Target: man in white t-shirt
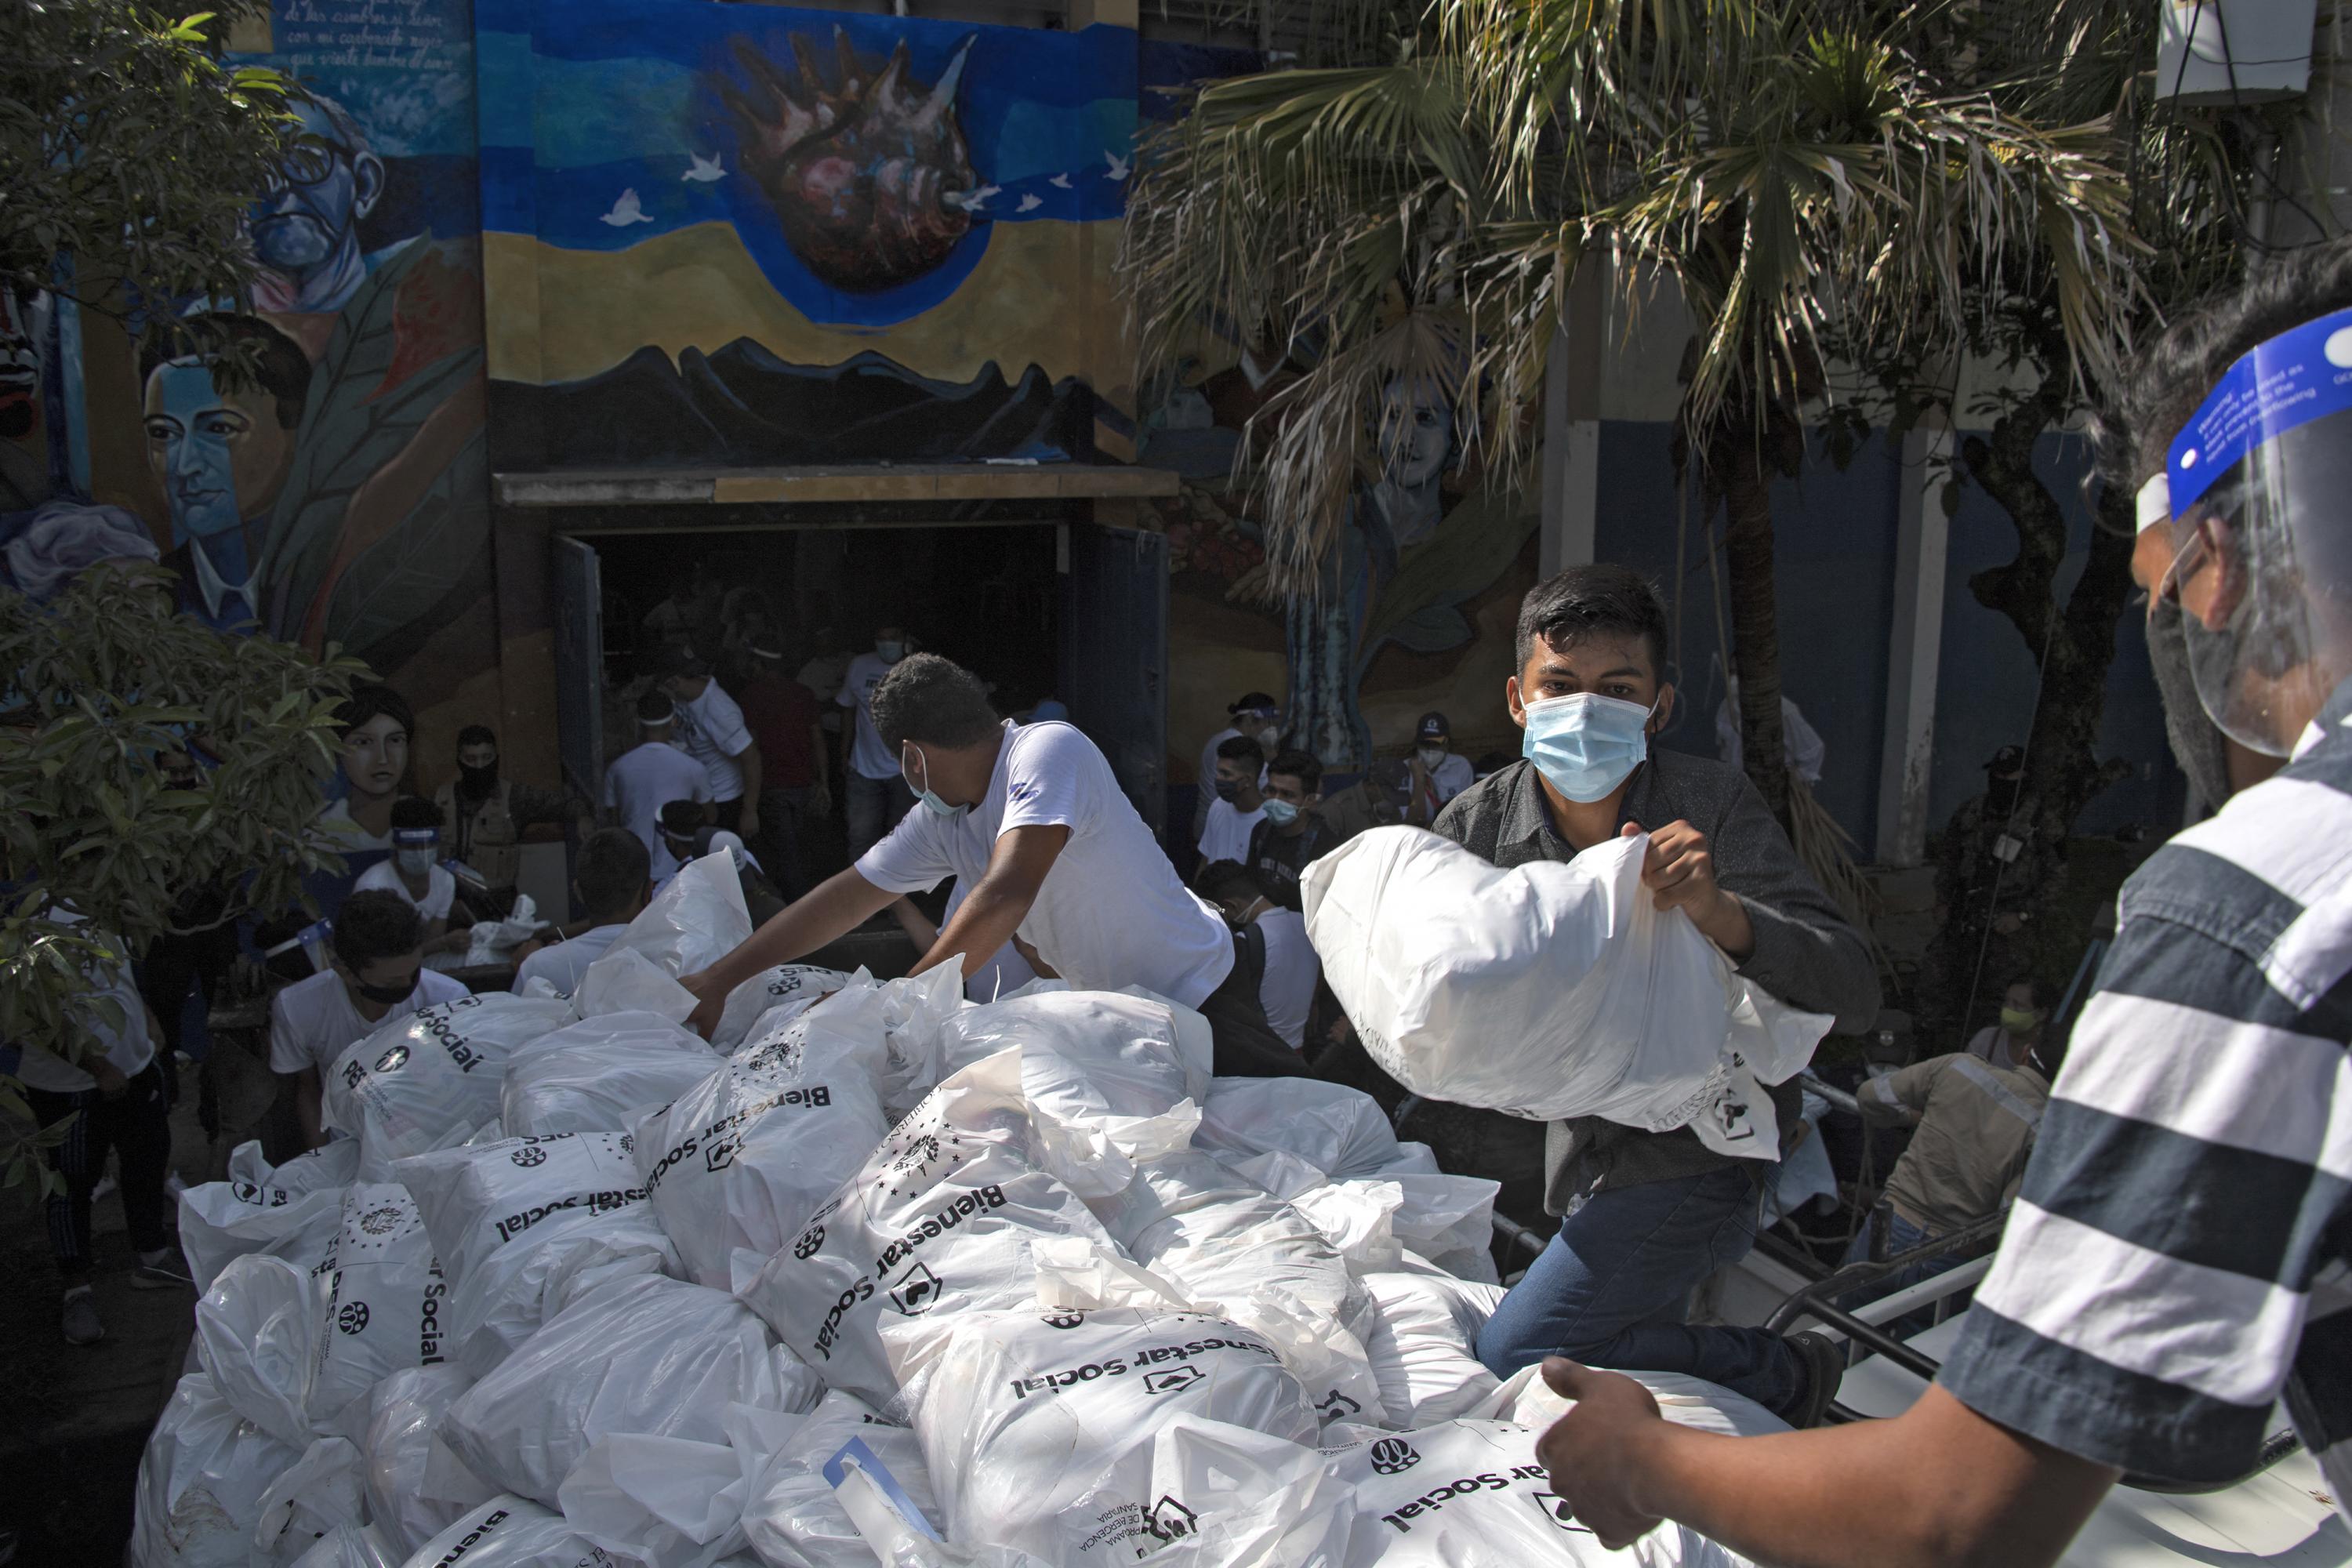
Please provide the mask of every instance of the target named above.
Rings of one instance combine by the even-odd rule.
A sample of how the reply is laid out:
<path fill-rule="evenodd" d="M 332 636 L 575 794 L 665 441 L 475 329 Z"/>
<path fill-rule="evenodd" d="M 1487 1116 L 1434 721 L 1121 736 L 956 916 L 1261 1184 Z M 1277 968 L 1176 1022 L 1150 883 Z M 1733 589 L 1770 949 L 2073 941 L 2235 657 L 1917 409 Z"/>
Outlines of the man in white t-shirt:
<path fill-rule="evenodd" d="M 113 956 L 89 973 L 86 1002 L 110 1001 L 121 1012 L 119 1028 L 90 1009 L 74 1019 L 100 1053 L 79 1063 L 40 1045 L 0 1046 L 0 1071 L 18 1077 L 37 1125 L 45 1128 L 73 1119 L 45 1157 L 62 1185 L 44 1197 L 47 1236 L 63 1288 L 61 1330 L 68 1344 L 90 1344 L 104 1337 L 92 1290 L 94 1192 L 111 1151 L 120 1162 L 119 1194 L 136 1262 L 129 1284 L 142 1290 L 188 1286 L 192 1283 L 179 1263 L 166 1225 L 170 1138 L 168 1098 L 156 1052 L 162 1026 L 140 995 L 122 942 L 103 933 L 90 932 Z M 50 918 L 68 926 L 85 923 L 72 911 L 51 910 Z"/>
<path fill-rule="evenodd" d="M 1209 809 L 1214 799 L 1217 748 L 1225 741 L 1243 734 L 1258 741 L 1264 752 L 1270 757 L 1279 742 L 1282 716 L 1279 703 L 1270 693 L 1250 690 L 1228 705 L 1229 723 L 1208 738 L 1200 753 L 1195 780 L 1195 810 L 1192 831 L 1196 841 L 1205 826 Z"/>
<path fill-rule="evenodd" d="M 1216 799 L 1211 804 L 1205 826 L 1197 842 L 1202 864 L 1223 861 L 1246 861 L 1252 832 L 1265 818 L 1261 784 L 1265 761 L 1264 750 L 1255 737 L 1236 736 L 1219 743 L 1213 783 Z"/>
<path fill-rule="evenodd" d="M 606 827 L 593 833 L 583 842 L 576 857 L 573 890 L 593 923 L 584 933 L 530 953 L 519 964 L 511 988 L 522 994 L 534 980 L 545 980 L 559 996 L 572 996 L 587 967 L 600 958 L 649 901 L 652 892 L 649 856 L 644 845 L 626 828 Z"/>
<path fill-rule="evenodd" d="M 271 1004 L 270 1068 L 291 1085 L 305 1149 L 325 1142 L 321 1116 L 323 1079 L 346 1049 L 389 1020 L 407 1016 L 425 1006 L 457 1000 L 469 994 L 463 983 L 422 967 L 422 930 L 417 910 L 394 893 L 375 889 L 352 893 L 332 921 L 331 968 L 278 991 Z"/>
<path fill-rule="evenodd" d="M 894 754 L 876 729 L 872 714 L 872 697 L 884 677 L 906 656 L 908 645 L 904 629 L 893 625 L 877 628 L 874 648 L 852 659 L 834 700 L 838 707 L 854 710 L 843 736 L 842 773 L 850 857 L 855 860 L 891 830 L 915 805 Z"/>
<path fill-rule="evenodd" d="M 1411 792 L 1407 820 L 1421 826 L 1433 823 L 1438 812 L 1476 780 L 1471 760 L 1451 751 L 1450 722 L 1443 712 L 1433 711 L 1423 714 L 1416 726 L 1416 748 L 1410 761 Z"/>
<path fill-rule="evenodd" d="M 1301 1050 L 1320 970 L 1319 959 L 1307 937 L 1303 913 L 1277 905 L 1246 866 L 1231 860 L 1212 863 L 1196 875 L 1196 889 L 1218 906 L 1239 934 L 1236 963 L 1259 970 L 1258 994 L 1270 1026 L 1293 1050 Z"/>
<path fill-rule="evenodd" d="M 671 800 L 685 799 L 707 804 L 712 798 L 708 771 L 672 743 L 677 705 L 659 687 L 646 690 L 636 704 L 641 743 L 607 765 L 603 803 L 606 822 L 630 830 L 648 850 L 654 881 L 664 881 L 679 868 L 663 842 L 658 830 L 659 812 Z"/>
<path fill-rule="evenodd" d="M 679 748 L 705 768 L 712 821 L 721 828 L 752 837 L 759 834 L 758 799 L 762 784 L 762 760 L 738 704 L 713 680 L 709 663 L 687 650 L 673 650 L 659 685 L 676 704 L 675 742 Z"/>
<path fill-rule="evenodd" d="M 436 803 L 417 797 L 403 797 L 394 803 L 391 819 L 392 858 L 367 868 L 354 880 L 352 891 L 374 890 L 394 893 L 415 909 L 422 923 L 422 951 L 429 960 L 436 954 L 465 952 L 469 937 L 466 930 L 451 931 L 448 924 L 457 889 L 455 875 L 439 863 L 444 817 Z"/>
<path fill-rule="evenodd" d="M 1211 1024 L 1220 1075 L 1284 1075 L 1298 1070 L 1296 1058 L 1268 1026 L 1255 990 L 1234 978 L 1234 942 L 1220 915 L 1182 886 L 1098 749 L 1072 725 L 1052 721 L 1015 727 L 999 721 L 976 677 L 938 656 L 911 655 L 874 691 L 872 712 L 879 736 L 900 754 L 902 776 L 919 806 L 856 863 L 781 913 L 720 962 L 684 981 L 700 1001 L 689 1023 L 708 1032 L 734 985 L 768 967 L 794 960 L 849 931 L 903 895 L 957 876 L 971 890 L 914 974 L 957 959 L 967 980 L 1016 934 L 1040 955 L 1045 968 L 1082 990 L 1139 985 L 1202 1013 Z"/>
<path fill-rule="evenodd" d="M 967 975 L 964 988 L 967 1000 L 976 1004 L 989 1004 L 1039 978 L 1036 969 L 1020 951 L 1016 942 L 1008 942 L 981 967 Z M 910 898 L 901 897 L 889 908 L 892 915 L 919 952 L 928 952 L 937 942 L 940 930 Z M 966 886 L 959 879 L 951 891 L 941 918 L 950 922 L 965 898 Z"/>

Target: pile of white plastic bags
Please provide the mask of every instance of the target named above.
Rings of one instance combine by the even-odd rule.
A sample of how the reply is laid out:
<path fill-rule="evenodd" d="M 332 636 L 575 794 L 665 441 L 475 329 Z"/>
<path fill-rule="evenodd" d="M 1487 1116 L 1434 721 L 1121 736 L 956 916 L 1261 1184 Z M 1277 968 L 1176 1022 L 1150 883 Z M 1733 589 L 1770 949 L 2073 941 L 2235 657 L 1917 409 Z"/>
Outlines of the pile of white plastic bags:
<path fill-rule="evenodd" d="M 1499 1293 L 1486 1244 L 1496 1184 L 1444 1174 L 1360 1092 L 1308 1079 L 1216 1079 L 1204 1020 L 1158 997 L 1035 986 L 986 1006 L 966 1005 L 952 967 L 894 983 L 790 965 L 739 987 L 712 1045 L 679 1027 L 692 1000 L 677 984 L 750 933 L 735 877 L 722 854 L 689 865 L 588 974 L 575 998 L 485 995 L 424 1010 L 351 1047 L 327 1084 L 328 1146 L 273 1170 L 246 1145 L 223 1181 L 183 1196 L 180 1236 L 200 1287 L 195 1359 L 151 1437 L 140 1477 L 132 1563 L 322 1568 L 709 1568 L 1178 1565 L 1192 1568 L 1615 1562 L 1556 1510 L 1533 1447 L 1559 1401 L 1526 1376 L 1498 1385 L 1469 1349 Z M 1721 1389 L 1649 1378 L 1673 1417 L 1746 1432 L 1779 1424 Z M 1729 1564 L 1720 1547 L 1668 1528 L 1638 1549 L 1644 1563 Z"/>

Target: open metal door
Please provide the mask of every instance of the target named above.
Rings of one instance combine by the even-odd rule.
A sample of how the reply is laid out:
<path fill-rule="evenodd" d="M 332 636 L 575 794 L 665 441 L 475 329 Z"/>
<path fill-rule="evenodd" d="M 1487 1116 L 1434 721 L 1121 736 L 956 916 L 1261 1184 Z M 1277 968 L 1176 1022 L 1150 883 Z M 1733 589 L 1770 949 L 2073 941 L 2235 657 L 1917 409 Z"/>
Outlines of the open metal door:
<path fill-rule="evenodd" d="M 1161 834 L 1165 815 L 1168 571 L 1165 536 L 1155 531 L 1079 523 L 1060 525 L 1061 612 L 1061 694 L 1075 721 L 1104 752 L 1129 799 L 1156 835 Z"/>
<path fill-rule="evenodd" d="M 552 540 L 554 646 L 560 760 L 566 784 L 590 802 L 600 801 L 604 750 L 601 581 L 598 558 L 593 548 L 576 538 L 558 536 Z"/>

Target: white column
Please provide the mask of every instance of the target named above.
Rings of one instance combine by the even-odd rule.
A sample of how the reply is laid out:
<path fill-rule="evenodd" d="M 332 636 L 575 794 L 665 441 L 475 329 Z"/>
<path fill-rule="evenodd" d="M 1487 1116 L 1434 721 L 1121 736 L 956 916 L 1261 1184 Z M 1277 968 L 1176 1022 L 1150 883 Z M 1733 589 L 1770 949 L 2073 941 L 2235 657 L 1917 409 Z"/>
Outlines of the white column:
<path fill-rule="evenodd" d="M 1566 326 L 1555 334 L 1547 358 L 1538 572 L 1545 578 L 1570 565 L 1591 563 L 1595 559 L 1600 395 L 1607 326 L 1606 261 L 1588 257 L 1569 289 Z"/>
<path fill-rule="evenodd" d="M 1949 526 L 1937 491 L 1948 469 L 1953 437 L 1948 428 L 1919 428 L 1905 436 L 1898 506 L 1898 533 L 1888 655 L 1889 679 L 1875 851 L 1878 862 L 1890 867 L 1917 866 L 1925 854 Z"/>

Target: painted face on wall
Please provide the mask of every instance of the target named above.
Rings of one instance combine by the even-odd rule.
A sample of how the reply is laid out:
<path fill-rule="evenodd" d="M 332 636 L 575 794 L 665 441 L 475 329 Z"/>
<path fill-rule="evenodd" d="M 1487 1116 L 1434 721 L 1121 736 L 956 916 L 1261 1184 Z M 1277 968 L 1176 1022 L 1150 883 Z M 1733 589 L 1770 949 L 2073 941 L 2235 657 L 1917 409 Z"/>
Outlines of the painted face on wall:
<path fill-rule="evenodd" d="M 161 364 L 150 376 L 145 394 L 144 419 L 149 466 L 165 489 L 175 541 L 222 535 L 267 511 L 283 488 L 293 457 L 293 434 L 278 424 L 276 397 L 258 385 L 226 394 L 217 389 L 207 363 L 193 357 Z"/>
<path fill-rule="evenodd" d="M 1398 486 L 1410 489 L 1433 482 L 1442 469 L 1451 443 L 1451 414 L 1435 387 L 1426 384 L 1410 384 L 1401 379 L 1391 384 L 1383 395 L 1381 440 L 1385 478 Z"/>
<path fill-rule="evenodd" d="M 342 736 L 342 767 L 354 796 L 387 797 L 394 792 L 408 766 L 409 735 L 396 717 L 381 712 Z"/>
<path fill-rule="evenodd" d="M 293 279 L 325 268 L 346 251 L 357 251 L 357 223 L 373 209 L 383 188 L 383 166 L 372 152 L 351 147 L 331 116 L 318 103 L 305 103 L 298 110 L 305 133 L 317 139 L 298 144 L 256 205 L 251 224 L 257 253 L 265 266 Z"/>
<path fill-rule="evenodd" d="M 29 434 L 38 422 L 39 363 L 31 320 L 32 314 L 13 289 L 0 288 L 0 438 L 16 438 Z"/>

